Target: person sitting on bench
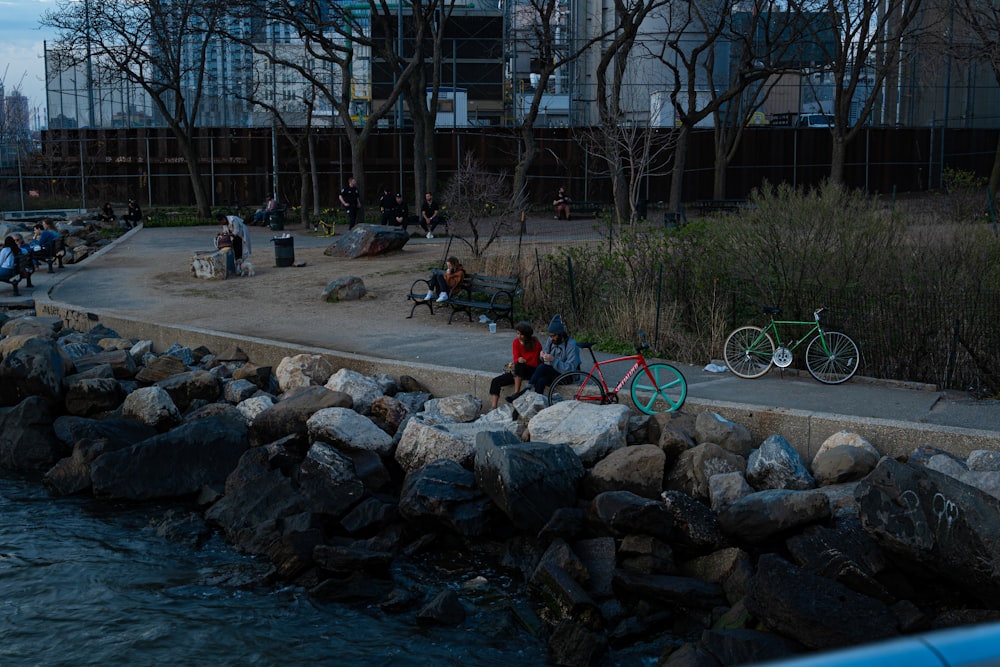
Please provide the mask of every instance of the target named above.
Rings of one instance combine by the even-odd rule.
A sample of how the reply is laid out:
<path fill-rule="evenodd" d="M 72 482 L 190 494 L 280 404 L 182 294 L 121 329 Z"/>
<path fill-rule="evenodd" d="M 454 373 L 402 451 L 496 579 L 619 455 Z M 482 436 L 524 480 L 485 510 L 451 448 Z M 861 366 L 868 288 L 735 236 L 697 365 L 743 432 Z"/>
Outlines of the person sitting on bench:
<path fill-rule="evenodd" d="M 431 301 L 438 292 L 436 302 L 445 302 L 450 298 L 450 294 L 460 288 L 466 278 L 466 271 L 456 256 L 449 256 L 446 261 L 447 271 L 434 270 L 429 281 L 430 288 L 425 296 L 425 301 Z"/>
<path fill-rule="evenodd" d="M 15 275 L 17 268 L 17 257 L 21 252 L 17 245 L 13 236 L 10 235 L 5 238 L 0 254 L 0 280 L 7 280 L 11 278 Z"/>
<path fill-rule="evenodd" d="M 561 219 L 570 220 L 570 207 L 571 199 L 567 196 L 564 188 L 560 187 L 558 190 L 556 198 L 552 201 L 555 208 L 555 219 Z"/>

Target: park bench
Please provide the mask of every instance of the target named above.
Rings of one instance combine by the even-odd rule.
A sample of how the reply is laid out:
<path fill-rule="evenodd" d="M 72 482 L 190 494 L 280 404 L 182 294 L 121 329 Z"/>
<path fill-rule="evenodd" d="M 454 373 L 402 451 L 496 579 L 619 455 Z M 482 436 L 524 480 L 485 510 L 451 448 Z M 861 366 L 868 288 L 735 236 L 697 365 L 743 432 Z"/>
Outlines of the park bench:
<path fill-rule="evenodd" d="M 513 329 L 514 323 L 514 301 L 523 291 L 518 278 L 508 278 L 472 273 L 447 302 L 424 299 L 430 288 L 428 279 L 417 279 L 411 286 L 407 299 L 414 302 L 408 319 L 412 317 L 418 305 L 426 305 L 433 316 L 435 306 L 449 306 L 452 310 L 448 320 L 449 325 L 456 313 L 465 312 L 471 323 L 473 312 L 482 312 L 492 320 L 507 319 Z"/>
<path fill-rule="evenodd" d="M 579 218 L 600 217 L 603 213 L 606 207 L 606 203 L 595 201 L 581 201 L 573 200 L 570 204 L 570 219 Z"/>
<path fill-rule="evenodd" d="M 3 280 L 13 286 L 13 296 L 20 296 L 19 286 L 19 282 L 25 278 L 27 287 L 33 287 L 31 280 L 31 276 L 34 271 L 34 264 L 30 253 L 19 253 L 15 253 L 15 270 L 12 276 Z"/>
<path fill-rule="evenodd" d="M 61 236 L 52 241 L 49 245 L 42 249 L 31 253 L 32 258 L 37 262 L 43 262 L 47 264 L 48 268 L 48 273 L 54 273 L 53 265 L 56 264 L 60 269 L 64 268 L 63 262 L 63 258 L 65 254 L 65 239 Z"/>

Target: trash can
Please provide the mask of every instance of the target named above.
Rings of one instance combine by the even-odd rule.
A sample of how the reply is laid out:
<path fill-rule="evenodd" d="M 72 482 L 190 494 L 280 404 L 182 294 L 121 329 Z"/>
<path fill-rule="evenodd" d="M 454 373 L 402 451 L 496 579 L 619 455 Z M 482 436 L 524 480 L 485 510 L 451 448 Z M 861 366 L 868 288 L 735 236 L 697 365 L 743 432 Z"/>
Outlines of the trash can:
<path fill-rule="evenodd" d="M 278 267 L 285 267 L 292 266 L 294 262 L 294 240 L 292 235 L 273 236 L 271 240 L 274 244 L 275 256 L 275 265 Z"/>

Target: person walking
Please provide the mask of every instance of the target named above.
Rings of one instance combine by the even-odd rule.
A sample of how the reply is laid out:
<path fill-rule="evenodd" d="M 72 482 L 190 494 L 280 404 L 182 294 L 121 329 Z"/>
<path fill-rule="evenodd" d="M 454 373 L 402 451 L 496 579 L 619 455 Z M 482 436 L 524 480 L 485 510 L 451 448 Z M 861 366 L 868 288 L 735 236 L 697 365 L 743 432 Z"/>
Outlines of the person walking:
<path fill-rule="evenodd" d="M 348 179 L 347 185 L 339 192 L 339 200 L 341 204 L 345 209 L 348 221 L 348 229 L 352 229 L 357 223 L 357 218 L 360 207 L 360 194 L 356 180 L 353 176 Z"/>

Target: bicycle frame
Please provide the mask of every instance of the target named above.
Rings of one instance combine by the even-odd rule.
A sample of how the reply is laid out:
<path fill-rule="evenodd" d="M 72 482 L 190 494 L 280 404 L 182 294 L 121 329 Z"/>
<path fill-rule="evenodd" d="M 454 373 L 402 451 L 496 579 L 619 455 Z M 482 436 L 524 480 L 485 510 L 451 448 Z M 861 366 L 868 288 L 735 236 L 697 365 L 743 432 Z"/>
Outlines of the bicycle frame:
<path fill-rule="evenodd" d="M 628 355 L 602 361 L 598 361 L 591 348 L 591 354 L 594 360 L 594 364 L 586 378 L 596 377 L 600 382 L 605 393 L 610 395 L 614 395 L 618 394 L 628 381 L 640 370 L 644 370 L 651 382 L 655 382 L 654 378 L 649 373 L 647 364 L 643 355 L 638 353 L 633 355 Z M 602 370 L 602 366 L 629 361 L 634 361 L 633 365 L 626 373 L 613 389 L 609 388 L 608 384 Z"/>
<path fill-rule="evenodd" d="M 770 323 L 762 328 L 762 334 L 773 334 L 776 347 L 784 347 L 793 351 L 818 332 L 822 338 L 823 331 L 818 321 L 813 322 L 803 321 L 794 321 L 776 320 L 772 319 Z M 800 338 L 789 345 L 783 343 L 779 334 L 778 329 L 778 325 L 801 326 L 810 326 L 809 330 Z"/>

